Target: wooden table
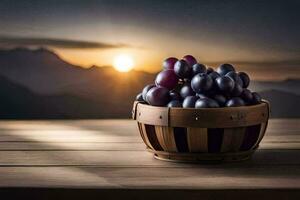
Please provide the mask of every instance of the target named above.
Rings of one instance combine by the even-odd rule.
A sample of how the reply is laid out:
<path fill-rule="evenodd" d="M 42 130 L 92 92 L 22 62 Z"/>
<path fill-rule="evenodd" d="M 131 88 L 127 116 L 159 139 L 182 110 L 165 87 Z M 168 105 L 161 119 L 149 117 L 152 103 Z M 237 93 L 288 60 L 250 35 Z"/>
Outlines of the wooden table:
<path fill-rule="evenodd" d="M 115 198 L 122 199 L 155 199 L 159 197 L 165 199 L 214 199 L 218 198 L 225 199 L 279 199 L 300 199 L 300 119 L 272 119 L 265 136 L 259 149 L 254 155 L 252 160 L 240 163 L 207 165 L 201 164 L 188 164 L 167 162 L 155 160 L 151 154 L 146 151 L 138 132 L 135 122 L 131 120 L 99 120 L 39 121 L 0 121 L 0 197 L 12 197 L 20 199 L 111 199 Z"/>

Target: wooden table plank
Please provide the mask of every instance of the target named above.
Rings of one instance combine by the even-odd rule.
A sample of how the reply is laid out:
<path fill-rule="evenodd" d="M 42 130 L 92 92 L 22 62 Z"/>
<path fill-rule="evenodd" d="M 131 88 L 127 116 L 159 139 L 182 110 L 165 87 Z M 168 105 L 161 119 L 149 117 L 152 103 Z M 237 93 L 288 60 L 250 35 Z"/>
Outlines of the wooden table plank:
<path fill-rule="evenodd" d="M 108 198 L 113 196 L 121 198 L 128 197 L 132 199 L 151 199 L 160 197 L 176 199 L 185 194 L 196 199 L 215 199 L 229 195 L 230 199 L 239 198 L 248 199 L 255 199 L 271 197 L 279 199 L 285 198 L 290 199 L 300 199 L 300 130 L 300 119 L 275 119 L 270 121 L 267 133 L 261 144 L 259 149 L 254 155 L 252 160 L 239 163 L 228 163 L 220 165 L 187 164 L 181 163 L 165 162 L 154 159 L 152 155 L 146 151 L 138 132 L 135 122 L 131 120 L 52 120 L 30 121 L 0 121 L 0 194 L 17 195 L 21 194 L 31 199 L 45 191 L 44 199 L 50 198 L 54 193 L 61 194 L 61 199 L 67 196 L 73 199 L 79 198 L 83 194 L 89 195 L 93 194 L 90 199 L 95 197 L 100 198 L 104 196 Z"/>

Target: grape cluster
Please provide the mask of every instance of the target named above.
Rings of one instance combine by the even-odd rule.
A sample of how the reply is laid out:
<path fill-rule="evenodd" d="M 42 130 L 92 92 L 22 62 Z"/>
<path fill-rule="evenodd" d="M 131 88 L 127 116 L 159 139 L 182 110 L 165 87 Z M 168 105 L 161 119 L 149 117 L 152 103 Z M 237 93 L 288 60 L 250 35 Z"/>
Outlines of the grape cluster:
<path fill-rule="evenodd" d="M 155 83 L 145 86 L 141 93 L 137 95 L 136 100 L 145 103 L 155 106 L 180 107 L 187 108 L 208 108 L 233 107 L 258 104 L 262 101 L 260 95 L 247 89 L 250 83 L 250 79 L 246 72 L 237 72 L 232 64 L 223 64 L 218 67 L 216 71 L 212 68 L 207 68 L 204 64 L 198 63 L 194 57 L 190 55 L 187 55 L 179 60 L 173 57 L 167 58 L 163 63 L 163 70 L 156 76 Z"/>

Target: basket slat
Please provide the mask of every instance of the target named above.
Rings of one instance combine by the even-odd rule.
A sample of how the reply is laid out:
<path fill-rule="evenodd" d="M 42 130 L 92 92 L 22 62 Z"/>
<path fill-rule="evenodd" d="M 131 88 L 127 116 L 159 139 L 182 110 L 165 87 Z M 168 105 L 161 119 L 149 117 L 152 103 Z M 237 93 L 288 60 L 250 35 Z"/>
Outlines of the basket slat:
<path fill-rule="evenodd" d="M 155 130 L 157 138 L 160 144 L 163 149 L 163 150 L 171 152 L 177 152 L 176 142 L 175 141 L 173 129 L 172 127 L 160 126 L 155 126 Z"/>
<path fill-rule="evenodd" d="M 153 149 L 154 149 L 149 140 L 147 133 L 145 124 L 141 124 L 142 133 L 145 140 L 146 145 L 150 148 Z"/>
<path fill-rule="evenodd" d="M 222 144 L 221 148 L 221 152 L 235 152 L 239 150 L 241 145 L 242 145 L 246 129 L 247 128 L 241 127 L 237 127 L 239 128 L 228 128 L 224 129 L 223 141 Z"/>
<path fill-rule="evenodd" d="M 253 148 L 254 148 L 259 145 L 259 144 L 263 138 L 264 137 L 267 126 L 267 122 L 263 122 L 265 123 L 261 123 L 261 126 L 259 135 L 258 139 Z"/>
<path fill-rule="evenodd" d="M 207 128 L 187 128 L 187 139 L 190 153 L 191 152 L 208 152 L 208 143 Z"/>

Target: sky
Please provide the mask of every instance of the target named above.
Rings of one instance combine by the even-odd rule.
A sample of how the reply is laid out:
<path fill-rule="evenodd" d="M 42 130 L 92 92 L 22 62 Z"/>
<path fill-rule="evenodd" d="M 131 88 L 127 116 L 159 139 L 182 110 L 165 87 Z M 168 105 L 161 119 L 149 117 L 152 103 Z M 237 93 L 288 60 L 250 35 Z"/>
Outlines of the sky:
<path fill-rule="evenodd" d="M 0 48 L 12 48 L 17 46 L 36 47 L 47 47 L 53 50 L 66 60 L 74 64 L 86 67 L 93 65 L 102 66 L 112 65 L 114 58 L 120 54 L 127 54 L 134 58 L 135 69 L 153 72 L 160 70 L 162 61 L 167 57 L 174 56 L 179 58 L 187 54 L 192 54 L 202 63 L 215 67 L 222 63 L 228 62 L 236 65 L 239 70 L 249 71 L 251 75 L 257 79 L 275 79 L 300 78 L 300 0 L 259 0 L 228 1 L 210 0 L 153 0 L 149 1 L 143 0 L 58 0 L 44 1 L 32 0 L 21 1 L 15 0 L 0 0 Z"/>

